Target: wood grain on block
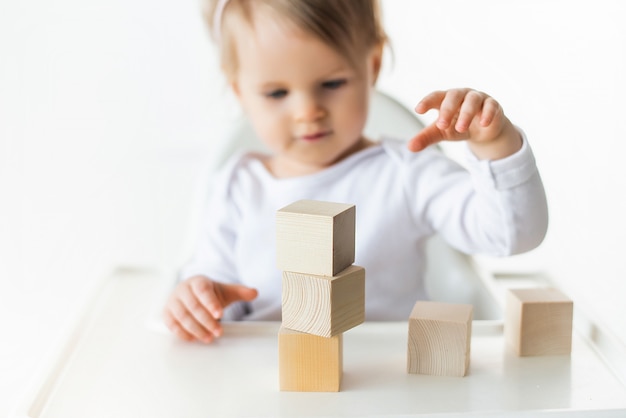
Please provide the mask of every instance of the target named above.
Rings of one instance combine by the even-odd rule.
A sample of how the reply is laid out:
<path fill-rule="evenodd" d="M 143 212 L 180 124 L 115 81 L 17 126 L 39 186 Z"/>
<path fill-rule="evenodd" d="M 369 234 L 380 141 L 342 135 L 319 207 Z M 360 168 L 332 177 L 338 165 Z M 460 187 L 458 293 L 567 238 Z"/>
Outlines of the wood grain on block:
<path fill-rule="evenodd" d="M 276 221 L 277 233 L 277 266 L 280 270 L 327 276 L 333 276 L 351 265 L 355 258 L 355 206 L 348 204 L 306 200 L 300 200 L 277 211 Z"/>
<path fill-rule="evenodd" d="M 469 366 L 470 358 L 471 330 L 473 310 L 472 305 L 443 303 L 426 301 L 417 301 L 409 317 L 409 329 L 407 359 L 407 372 L 414 374 L 423 374 L 445 376 L 465 376 Z"/>
<path fill-rule="evenodd" d="M 312 275 L 287 271 L 283 271 L 282 288 L 282 323 L 284 327 L 303 332 L 325 337 L 335 336 L 363 323 L 365 315 L 365 268 L 353 265 L 333 277 Z"/>
<path fill-rule="evenodd" d="M 505 337 L 518 356 L 558 355 L 571 353 L 573 309 L 573 302 L 565 295 L 556 289 L 548 288 L 529 288 L 525 289 L 512 289 L 507 294 L 505 322 Z"/>
<path fill-rule="evenodd" d="M 281 391 L 326 392 L 339 392 L 343 370 L 343 334 L 328 338 L 307 334 L 281 327 L 279 334 L 279 382 Z"/>

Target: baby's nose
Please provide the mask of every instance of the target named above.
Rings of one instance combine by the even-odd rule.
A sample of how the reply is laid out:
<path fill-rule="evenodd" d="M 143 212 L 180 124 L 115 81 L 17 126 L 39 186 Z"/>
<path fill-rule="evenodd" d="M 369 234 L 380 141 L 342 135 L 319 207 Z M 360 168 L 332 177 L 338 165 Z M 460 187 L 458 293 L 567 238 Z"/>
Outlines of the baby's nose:
<path fill-rule="evenodd" d="M 312 97 L 300 97 L 297 103 L 295 113 L 295 117 L 296 121 L 301 122 L 308 122 L 318 120 L 322 118 L 326 115 L 326 111 L 319 101 Z"/>

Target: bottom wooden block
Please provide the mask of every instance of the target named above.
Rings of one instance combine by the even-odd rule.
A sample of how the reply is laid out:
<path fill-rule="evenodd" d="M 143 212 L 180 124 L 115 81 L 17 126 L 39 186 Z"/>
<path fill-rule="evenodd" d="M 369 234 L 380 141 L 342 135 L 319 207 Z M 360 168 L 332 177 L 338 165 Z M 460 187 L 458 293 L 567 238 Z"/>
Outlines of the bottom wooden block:
<path fill-rule="evenodd" d="M 343 369 L 343 333 L 329 338 L 304 333 L 281 327 L 279 334 L 279 382 L 281 391 L 324 392 L 339 392 Z"/>
<path fill-rule="evenodd" d="M 566 296 L 558 290 L 550 288 L 511 289 L 507 296 L 505 321 L 505 339 L 518 356 L 559 355 L 570 354 L 571 350 L 573 310 L 573 302 Z"/>
<path fill-rule="evenodd" d="M 465 376 L 470 362 L 471 329 L 473 310 L 472 305 L 443 303 L 424 301 L 418 301 L 413 308 L 409 320 L 409 328 L 407 362 L 407 373 L 446 376 Z"/>

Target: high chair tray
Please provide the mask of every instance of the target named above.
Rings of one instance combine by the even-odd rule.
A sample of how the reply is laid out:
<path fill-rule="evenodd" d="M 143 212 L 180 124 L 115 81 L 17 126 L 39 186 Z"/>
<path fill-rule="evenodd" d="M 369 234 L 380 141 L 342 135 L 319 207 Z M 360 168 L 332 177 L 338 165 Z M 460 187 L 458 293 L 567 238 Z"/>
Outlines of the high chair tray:
<path fill-rule="evenodd" d="M 234 417 L 358 416 L 411 417 L 437 413 L 439 418 L 465 415 L 477 417 L 533 417 L 538 415 L 565 416 L 626 417 L 626 389 L 582 338 L 574 335 L 572 356 L 531 357 L 521 358 L 514 356 L 504 343 L 501 322 L 474 321 L 471 348 L 471 363 L 468 375 L 462 378 L 406 374 L 407 322 L 367 322 L 347 332 L 344 337 L 344 374 L 340 393 L 280 392 L 278 386 L 277 334 L 280 323 L 224 323 L 224 338 L 211 345 L 180 342 L 168 333 L 156 331 L 148 324 L 161 281 L 155 273 L 121 272 L 105 280 L 48 368 L 34 383 L 32 389 L 16 406 L 14 416 L 19 417 Z"/>

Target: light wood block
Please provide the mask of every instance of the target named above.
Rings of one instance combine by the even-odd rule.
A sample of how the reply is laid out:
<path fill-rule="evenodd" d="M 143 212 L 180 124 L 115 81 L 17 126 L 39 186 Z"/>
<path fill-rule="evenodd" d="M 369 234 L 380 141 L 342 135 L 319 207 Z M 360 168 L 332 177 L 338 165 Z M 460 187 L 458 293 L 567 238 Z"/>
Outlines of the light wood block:
<path fill-rule="evenodd" d="M 333 277 L 321 276 L 284 271 L 282 282 L 282 325 L 287 328 L 320 336 L 329 337 L 342 333 L 364 322 L 365 312 L 365 269 L 359 266 L 353 265 Z"/>
<path fill-rule="evenodd" d="M 343 334 L 328 338 L 308 334 L 288 329 L 283 326 L 279 332 L 279 382 L 281 391 L 326 392 L 339 392 L 343 370 Z"/>
<path fill-rule="evenodd" d="M 570 354 L 571 350 L 573 310 L 573 302 L 565 295 L 556 289 L 548 288 L 531 288 L 527 289 L 511 289 L 507 295 L 505 321 L 505 337 L 508 344 L 512 346 L 517 355 L 522 356 L 557 355 Z"/>
<path fill-rule="evenodd" d="M 443 303 L 426 301 L 417 301 L 409 317 L 409 324 L 407 372 L 414 374 L 423 374 L 443 376 L 465 376 L 470 362 L 471 327 L 472 323 L 473 309 L 472 305 Z"/>
<path fill-rule="evenodd" d="M 300 200 L 277 211 L 276 221 L 277 233 L 277 266 L 280 270 L 327 276 L 334 276 L 352 264 L 355 258 L 355 219 L 356 211 L 354 205 L 308 200 Z"/>

